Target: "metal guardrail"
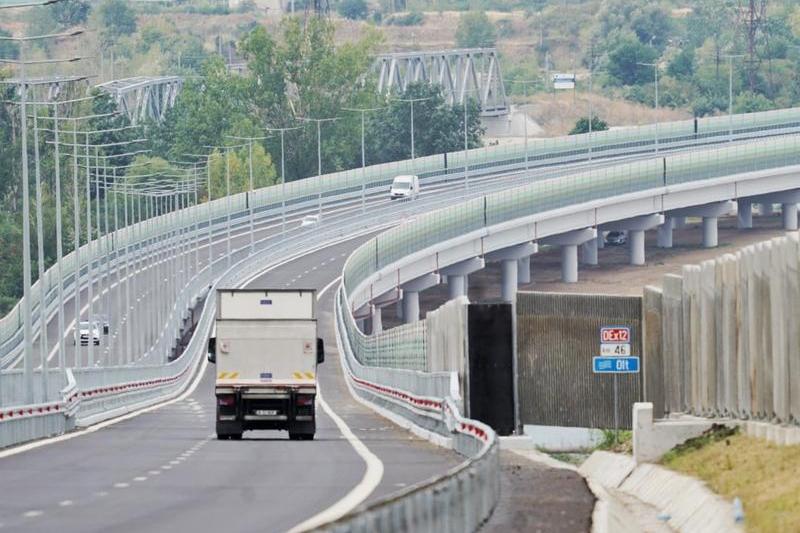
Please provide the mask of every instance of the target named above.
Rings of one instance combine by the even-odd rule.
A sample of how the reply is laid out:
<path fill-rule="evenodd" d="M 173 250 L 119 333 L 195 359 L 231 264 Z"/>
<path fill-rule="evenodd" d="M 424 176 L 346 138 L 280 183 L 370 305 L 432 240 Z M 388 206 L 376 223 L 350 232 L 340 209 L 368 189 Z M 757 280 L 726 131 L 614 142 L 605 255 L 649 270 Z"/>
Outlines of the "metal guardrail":
<path fill-rule="evenodd" d="M 235 219 L 247 215 L 250 201 L 256 213 L 276 212 L 284 201 L 289 206 L 313 203 L 321 195 L 326 203 L 336 200 L 359 198 L 362 190 L 374 189 L 387 186 L 396 174 L 417 173 L 427 184 L 463 178 L 466 163 L 472 177 L 517 170 L 550 167 L 566 163 L 672 150 L 685 147 L 800 132 L 800 107 L 759 113 L 667 123 L 658 125 L 658 144 L 654 125 L 619 129 L 551 139 L 531 139 L 526 145 L 505 145 L 470 150 L 466 156 L 460 152 L 423 157 L 415 160 L 389 163 L 323 175 L 260 189 L 251 193 L 241 193 L 185 209 L 180 218 L 171 213 L 130 225 L 91 243 L 91 255 L 99 266 L 112 253 L 119 261 L 122 249 L 137 248 L 150 239 L 181 228 L 186 229 L 196 224 L 205 228 L 210 214 L 218 229 L 230 211 Z M 21 307 L 19 303 L 0 322 L 0 361 L 8 362 L 10 352 L 20 349 L 22 324 Z M 80 252 L 80 265 L 76 265 L 74 252 L 67 254 L 62 261 L 64 280 L 70 280 L 77 268 L 84 273 L 88 264 L 90 245 L 82 245 Z M 43 289 L 51 306 L 56 296 L 57 269 L 55 265 L 46 270 Z M 35 310 L 39 301 L 39 280 L 31 291 Z"/>
<path fill-rule="evenodd" d="M 452 533 L 475 532 L 489 519 L 499 499 L 500 488 L 499 441 L 494 431 L 483 423 L 461 417 L 458 403 L 453 397 L 453 381 L 458 379 L 451 373 L 431 373 L 365 366 L 360 363 L 349 336 L 354 326 L 344 286 L 340 286 L 336 296 L 335 312 L 337 340 L 342 350 L 340 361 L 351 390 L 365 401 L 410 421 L 415 425 L 440 435 L 451 443 L 452 448 L 468 459 L 464 462 L 437 478 L 422 482 L 369 504 L 358 507 L 337 520 L 319 527 L 318 531 L 365 533 L 376 531 L 411 532 L 424 531 Z"/>
<path fill-rule="evenodd" d="M 418 216 L 416 220 L 385 232 L 364 244 L 349 258 L 344 270 L 344 282 L 349 295 L 362 292 L 360 288 L 372 274 L 404 257 L 460 235 L 535 214 L 590 201 L 649 189 L 705 180 L 745 172 L 778 168 L 800 163 L 800 135 L 755 141 L 749 144 L 720 147 L 682 154 L 667 155 L 654 159 L 634 162 L 532 183 L 528 185 L 496 192 L 433 212 Z"/>

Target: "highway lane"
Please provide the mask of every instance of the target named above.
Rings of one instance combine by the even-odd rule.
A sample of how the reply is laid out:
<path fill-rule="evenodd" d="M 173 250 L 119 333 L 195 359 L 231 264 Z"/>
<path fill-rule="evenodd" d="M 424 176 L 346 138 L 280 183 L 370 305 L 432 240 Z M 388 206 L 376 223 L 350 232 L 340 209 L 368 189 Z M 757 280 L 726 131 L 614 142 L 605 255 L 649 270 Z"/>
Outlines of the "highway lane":
<path fill-rule="evenodd" d="M 214 436 L 213 366 L 209 365 L 196 390 L 188 398 L 85 435 L 0 459 L 0 523 L 5 530 L 22 531 L 98 532 L 111 530 L 125 532 L 161 530 L 188 531 L 284 531 L 335 504 L 360 482 L 365 470 L 364 463 L 327 415 L 319 410 L 317 440 L 306 442 L 289 441 L 286 432 L 270 431 L 247 432 L 243 441 L 217 441 Z M 326 362 L 318 369 L 324 399 L 362 441 L 384 463 L 385 472 L 371 500 L 446 471 L 461 459 L 455 454 L 424 442 L 368 410 L 351 398 L 342 379 L 333 329 L 332 307 L 336 281 L 349 252 L 367 237 L 361 237 L 302 256 L 251 281 L 250 287 L 283 286 L 326 289 L 318 305 L 320 330 L 326 342 Z"/>
<path fill-rule="evenodd" d="M 560 163 L 548 162 L 548 167 L 534 167 L 541 161 L 531 160 L 532 169 L 527 172 L 516 172 L 485 176 L 477 176 L 474 168 L 470 180 L 470 190 L 468 194 L 464 189 L 463 180 L 456 174 L 452 176 L 452 182 L 423 185 L 421 198 L 437 196 L 459 196 L 464 198 L 478 194 L 491 188 L 507 188 L 521 185 L 534 180 L 556 177 L 567 173 L 653 157 L 653 153 L 634 153 L 629 155 L 609 157 L 587 161 L 568 163 Z M 112 334 L 120 328 L 122 318 L 113 312 L 108 311 L 111 322 L 112 336 L 103 339 L 104 345 L 96 357 L 101 365 L 115 363 L 119 360 L 115 342 L 120 342 L 120 335 Z M 383 190 L 378 186 L 367 193 L 367 203 L 370 209 L 380 209 L 389 203 Z M 59 334 L 56 322 L 56 315 L 53 314 L 48 322 L 48 336 L 51 367 L 56 354 L 53 347 Z M 66 343 L 66 366 L 76 366 L 76 350 L 72 348 L 72 328 L 68 327 L 65 333 Z M 356 198 L 339 204 L 332 210 L 344 213 L 357 211 L 361 206 L 361 198 Z M 142 297 L 143 316 L 152 316 L 152 310 L 148 306 L 153 298 L 154 290 L 140 296 Z M 280 216 L 260 220 L 255 224 L 263 232 L 269 226 L 274 229 L 280 225 L 275 223 Z M 71 324 L 74 305 L 70 304 L 73 294 L 71 290 L 66 296 L 68 300 L 66 319 L 66 324 Z M 110 309 L 117 309 L 117 291 L 111 290 L 109 301 L 103 305 Z M 238 220 L 241 228 L 237 231 L 237 235 L 242 235 L 249 230 L 246 217 Z M 296 220 L 305 213 L 316 213 L 316 205 L 307 208 L 300 215 L 290 216 L 286 220 Z M 667 147 L 662 147 L 665 153 L 691 152 L 692 148 L 671 149 Z M 224 242 L 225 232 L 216 229 L 215 243 Z M 219 247 L 215 246 L 214 252 L 216 257 L 225 252 L 226 246 Z M 725 145 L 738 144 L 747 144 L 748 140 L 743 138 L 732 143 L 724 142 Z M 36 360 L 35 367 L 40 364 L 38 346 L 33 351 Z M 81 357 L 84 361 L 88 359 L 88 349 L 83 347 Z M 326 213 L 332 212 L 331 206 L 323 207 Z M 720 143 L 718 139 L 706 144 L 716 145 Z M 207 255 L 201 254 L 201 261 L 205 262 Z M 85 288 L 81 297 L 85 303 Z M 158 278 L 163 286 L 164 276 Z M 240 243 L 245 243 L 248 239 L 241 239 Z M 14 363 L 19 366 L 21 358 Z M 153 287 L 149 282 L 145 287 Z M 95 294 L 99 293 L 95 286 Z M 83 311 L 84 319 L 87 312 Z"/>
<path fill-rule="evenodd" d="M 468 192 L 465 188 L 463 179 L 455 174 L 449 182 L 423 185 L 418 203 L 449 201 L 480 195 L 489 190 L 505 189 L 586 169 L 613 165 L 621 162 L 652 157 L 652 154 L 636 154 L 629 156 L 623 156 L 532 169 L 527 172 L 521 171 L 479 177 L 473 168 Z M 95 365 L 100 366 L 120 363 L 122 354 L 118 347 L 126 345 L 121 332 L 125 318 L 119 315 L 120 301 L 124 299 L 124 287 L 115 286 L 116 275 L 112 273 L 112 285 L 110 291 L 101 287 L 101 279 L 96 277 L 93 286 L 95 313 L 106 313 L 110 320 L 110 335 L 101 339 L 101 349 L 92 348 Z M 140 287 L 138 310 L 132 317 L 153 317 L 157 309 L 155 305 L 156 295 L 168 284 L 171 270 L 167 269 L 164 252 L 175 240 L 160 243 L 161 268 L 158 273 L 150 272 L 152 265 L 146 261 L 136 272 L 130 285 Z M 70 368 L 89 361 L 89 347 L 72 347 L 74 320 L 73 290 L 65 293 L 65 362 Z M 323 222 L 328 223 L 331 217 L 351 216 L 361 210 L 361 198 L 357 197 L 334 205 L 323 206 Z M 398 203 L 389 200 L 385 190 L 379 187 L 367 192 L 366 208 L 372 212 L 396 207 Z M 255 221 L 256 239 L 278 234 L 282 225 L 280 216 L 266 216 Z M 249 220 L 246 216 L 233 221 L 236 225 L 232 231 L 232 249 L 247 245 L 249 241 Z M 59 336 L 56 313 L 48 320 L 48 360 L 51 367 L 57 362 L 56 340 Z M 206 234 L 203 230 L 197 246 L 191 246 L 184 255 L 190 255 L 190 272 L 194 271 L 194 249 L 199 248 L 200 269 L 208 263 L 208 245 Z M 212 241 L 213 258 L 224 257 L 227 251 L 226 229 L 216 227 Z M 287 215 L 287 228 L 295 227 L 304 215 L 317 212 L 317 205 L 311 205 L 294 214 Z M 81 291 L 82 320 L 88 317 L 87 292 L 86 287 Z M 38 339 L 34 342 L 35 368 L 40 366 Z M 138 294 L 131 292 L 131 302 L 136 305 Z M 131 330 L 136 334 L 142 326 L 137 322 Z M 140 348 L 132 359 L 139 360 L 143 354 Z M 21 367 L 20 356 L 13 366 Z M 108 298 L 99 298 L 100 293 L 107 294 Z"/>

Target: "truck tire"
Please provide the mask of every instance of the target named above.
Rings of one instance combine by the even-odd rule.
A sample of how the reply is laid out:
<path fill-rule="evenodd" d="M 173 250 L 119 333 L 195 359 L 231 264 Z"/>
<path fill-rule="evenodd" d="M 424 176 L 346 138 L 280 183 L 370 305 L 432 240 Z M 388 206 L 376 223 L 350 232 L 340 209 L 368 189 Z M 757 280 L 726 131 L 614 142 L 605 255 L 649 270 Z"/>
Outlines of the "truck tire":
<path fill-rule="evenodd" d="M 290 440 L 313 440 L 314 438 L 314 433 L 300 433 L 290 432 L 289 435 Z"/>

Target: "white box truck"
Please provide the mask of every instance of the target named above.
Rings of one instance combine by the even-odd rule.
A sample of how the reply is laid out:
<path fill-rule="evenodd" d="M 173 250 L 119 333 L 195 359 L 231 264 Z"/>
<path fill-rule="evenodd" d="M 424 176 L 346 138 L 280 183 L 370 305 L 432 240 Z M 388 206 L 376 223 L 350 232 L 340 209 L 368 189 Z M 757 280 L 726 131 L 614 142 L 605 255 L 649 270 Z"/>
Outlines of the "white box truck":
<path fill-rule="evenodd" d="M 316 303 L 316 290 L 218 289 L 217 294 L 217 314 L 214 330 L 208 344 L 208 360 L 216 365 L 215 393 L 217 402 L 216 431 L 218 439 L 241 439 L 243 432 L 249 430 L 287 430 L 291 440 L 312 440 L 315 433 L 315 400 L 317 389 L 317 365 L 324 361 L 324 342 L 317 336 Z"/>

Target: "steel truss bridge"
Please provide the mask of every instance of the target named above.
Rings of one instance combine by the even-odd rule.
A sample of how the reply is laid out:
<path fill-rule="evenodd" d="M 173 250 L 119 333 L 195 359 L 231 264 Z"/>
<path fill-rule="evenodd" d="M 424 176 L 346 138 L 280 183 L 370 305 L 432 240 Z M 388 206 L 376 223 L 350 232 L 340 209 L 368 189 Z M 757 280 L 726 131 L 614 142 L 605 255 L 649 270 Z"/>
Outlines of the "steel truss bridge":
<path fill-rule="evenodd" d="M 433 51 L 392 53 L 382 55 L 377 58 L 376 67 L 379 72 L 378 91 L 383 95 L 401 94 L 411 83 L 424 82 L 442 87 L 446 100 L 450 105 L 463 103 L 465 98 L 478 96 L 483 116 L 495 116 L 507 114 L 509 110 L 496 48 L 477 48 Z"/>
<path fill-rule="evenodd" d="M 183 80 L 177 76 L 159 76 L 155 77 L 135 77 L 107 82 L 96 87 L 112 96 L 119 108 L 130 120 L 134 126 L 141 121 L 147 119 L 158 122 L 163 120 L 168 109 L 174 106 L 177 96 L 183 85 Z"/>

